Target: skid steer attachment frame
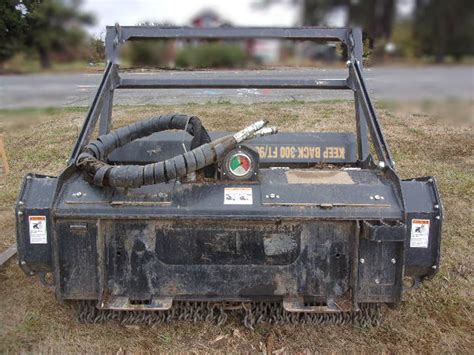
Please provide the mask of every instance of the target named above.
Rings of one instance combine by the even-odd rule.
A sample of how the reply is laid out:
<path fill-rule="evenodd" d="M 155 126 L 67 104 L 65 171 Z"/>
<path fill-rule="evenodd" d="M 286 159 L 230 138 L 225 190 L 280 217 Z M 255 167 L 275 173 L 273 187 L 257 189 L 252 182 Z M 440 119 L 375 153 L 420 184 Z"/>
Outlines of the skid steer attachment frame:
<path fill-rule="evenodd" d="M 275 322 L 298 321 L 306 323 L 343 322 L 378 323 L 378 305 L 398 305 L 403 292 L 435 274 L 439 267 L 442 209 L 435 179 L 430 177 L 401 180 L 395 172 L 393 160 L 383 135 L 363 77 L 361 30 L 346 28 L 209 28 L 118 26 L 107 27 L 106 42 L 107 66 L 65 170 L 59 177 L 27 174 L 16 205 L 19 266 L 29 275 L 39 275 L 43 283 L 54 288 L 59 301 L 79 301 L 79 319 L 90 322 L 112 319 L 153 323 L 175 319 L 214 320 L 223 324 L 229 311 L 241 313 L 248 328 L 261 321 Z M 190 116 L 167 115 L 110 132 L 115 89 L 251 88 L 352 90 L 354 94 L 356 133 L 279 133 L 260 122 L 232 136 L 224 132 L 201 133 L 202 142 L 196 145 L 200 123 Z M 195 79 L 130 78 L 120 76 L 117 53 L 125 41 L 147 39 L 241 40 L 258 38 L 340 42 L 347 47 L 348 77 L 337 79 Z M 235 147 L 237 156 L 255 161 L 256 171 L 249 180 L 229 179 L 222 167 L 225 155 Z M 193 139 L 180 133 L 159 131 L 171 128 L 182 129 L 195 135 Z M 99 136 L 97 140 L 91 140 L 98 122 Z M 143 166 L 120 168 L 123 163 Z M 243 147 L 239 140 L 249 140 Z"/>

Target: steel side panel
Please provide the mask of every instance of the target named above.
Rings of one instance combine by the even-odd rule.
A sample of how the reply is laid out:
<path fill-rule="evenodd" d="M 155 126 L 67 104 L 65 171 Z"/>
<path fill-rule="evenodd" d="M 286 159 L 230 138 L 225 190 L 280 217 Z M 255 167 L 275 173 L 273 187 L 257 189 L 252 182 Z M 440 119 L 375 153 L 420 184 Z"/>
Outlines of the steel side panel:
<path fill-rule="evenodd" d="M 97 298 L 99 287 L 98 260 L 97 237 L 97 221 L 93 220 L 84 220 L 78 219 L 73 221 L 66 221 L 58 220 L 56 224 L 56 229 L 58 237 L 58 249 L 59 283 L 60 293 L 66 298 L 86 299 L 91 298 Z"/>
<path fill-rule="evenodd" d="M 400 300 L 402 289 L 403 253 L 403 242 L 394 242 L 372 241 L 362 238 L 359 245 L 358 283 L 357 298 L 357 302 L 377 302 L 396 303 Z"/>
<path fill-rule="evenodd" d="M 436 181 L 432 178 L 426 177 L 402 182 L 403 191 L 406 199 L 407 211 L 407 227 L 408 229 L 406 257 L 406 275 L 422 278 L 433 275 L 438 271 L 440 259 L 441 235 L 443 208 L 437 190 Z M 428 242 L 427 247 L 411 247 L 410 241 L 412 232 L 412 222 L 416 219 L 425 220 L 429 221 Z"/>
<path fill-rule="evenodd" d="M 33 174 L 29 174 L 25 179 L 17 202 L 16 211 L 16 223 L 17 241 L 19 260 L 21 266 L 25 271 L 40 272 L 52 271 L 52 252 L 53 224 L 51 212 L 51 208 L 53 204 L 53 198 L 57 183 L 57 178 Z M 30 225 L 29 216 L 40 216 L 45 218 L 46 226 L 46 233 L 45 242 L 36 243 L 32 242 L 30 234 Z"/>

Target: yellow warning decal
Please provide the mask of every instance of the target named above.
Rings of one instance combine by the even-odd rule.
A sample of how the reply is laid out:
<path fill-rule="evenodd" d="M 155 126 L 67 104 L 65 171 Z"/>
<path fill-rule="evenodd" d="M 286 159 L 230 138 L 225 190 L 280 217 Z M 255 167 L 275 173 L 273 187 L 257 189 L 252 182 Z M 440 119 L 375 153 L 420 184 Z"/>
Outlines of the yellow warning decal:
<path fill-rule="evenodd" d="M 343 160 L 346 159 L 346 154 L 345 147 L 337 146 L 330 146 L 326 147 L 316 146 L 306 146 L 284 145 L 280 146 L 274 145 L 259 145 L 254 147 L 262 159 L 335 159 L 339 159 Z"/>

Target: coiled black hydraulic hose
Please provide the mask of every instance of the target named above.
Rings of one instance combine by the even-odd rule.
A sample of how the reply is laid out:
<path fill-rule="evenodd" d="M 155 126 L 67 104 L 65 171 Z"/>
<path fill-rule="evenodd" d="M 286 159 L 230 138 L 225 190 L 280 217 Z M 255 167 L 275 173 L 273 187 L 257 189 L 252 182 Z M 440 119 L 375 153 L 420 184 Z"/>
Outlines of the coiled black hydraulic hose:
<path fill-rule="evenodd" d="M 94 185 L 101 186 L 124 187 L 137 187 L 165 182 L 178 177 L 182 177 L 215 163 L 239 143 L 256 135 L 274 134 L 278 131 L 274 128 L 263 128 L 267 122 L 259 121 L 235 134 L 223 137 L 211 142 L 209 135 L 197 117 L 179 114 L 165 115 L 145 120 L 123 127 L 101 136 L 84 147 L 76 162 L 77 167 L 85 171 L 89 179 Z M 114 150 L 136 139 L 148 136 L 154 133 L 170 129 L 176 129 L 185 130 L 193 136 L 191 146 L 192 150 L 164 161 L 145 165 L 127 165 L 113 166 L 106 163 L 107 156 Z"/>

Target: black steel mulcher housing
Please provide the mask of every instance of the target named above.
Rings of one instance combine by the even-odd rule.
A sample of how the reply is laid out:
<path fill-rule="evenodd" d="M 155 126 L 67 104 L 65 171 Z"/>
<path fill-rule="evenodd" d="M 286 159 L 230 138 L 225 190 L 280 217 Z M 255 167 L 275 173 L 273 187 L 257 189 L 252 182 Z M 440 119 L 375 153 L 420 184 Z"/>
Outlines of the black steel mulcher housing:
<path fill-rule="evenodd" d="M 357 312 L 366 304 L 398 304 L 405 289 L 404 278 L 410 278 L 414 285 L 435 274 L 439 266 L 442 210 L 435 179 L 428 177 L 400 180 L 394 169 L 394 163 L 382 133 L 362 75 L 362 38 L 360 29 L 309 28 L 192 28 L 107 27 L 106 46 L 107 66 L 65 170 L 57 177 L 29 174 L 25 179 L 16 205 L 19 264 L 28 275 L 38 274 L 43 281 L 54 287 L 58 300 L 90 300 L 98 310 L 123 310 L 168 311 L 175 304 L 191 301 L 239 303 L 244 305 L 262 301 L 280 305 L 286 314 Z M 212 88 L 299 88 L 353 90 L 355 106 L 356 133 L 285 133 L 252 139 L 247 144 L 259 153 L 259 177 L 246 182 L 209 178 L 165 182 L 133 188 L 95 186 L 86 180 L 75 164 L 89 141 L 98 122 L 101 136 L 110 132 L 114 91 L 120 89 Z M 133 79 L 120 77 L 116 60 L 118 49 L 126 40 L 151 39 L 274 39 L 339 41 L 347 47 L 348 77 L 340 79 L 267 79 L 263 81 L 244 79 Z M 165 160 L 183 152 L 182 133 L 160 132 L 115 149 L 108 158 L 108 164 L 147 164 Z M 224 195 L 228 189 L 245 190 L 252 198 L 244 204 L 227 204 Z M 209 132 L 212 140 L 222 136 L 220 132 Z M 191 136 L 183 142 L 190 149 Z M 51 282 L 44 276 L 53 274 Z"/>

